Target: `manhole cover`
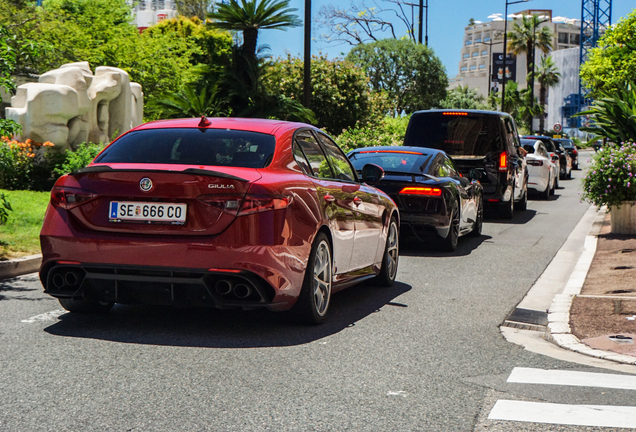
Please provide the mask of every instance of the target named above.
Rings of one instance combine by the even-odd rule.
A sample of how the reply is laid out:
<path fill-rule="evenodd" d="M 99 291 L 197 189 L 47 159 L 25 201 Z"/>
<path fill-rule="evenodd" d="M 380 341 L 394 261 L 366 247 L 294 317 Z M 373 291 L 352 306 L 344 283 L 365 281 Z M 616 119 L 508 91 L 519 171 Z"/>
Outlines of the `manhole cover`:
<path fill-rule="evenodd" d="M 622 270 L 633 269 L 633 267 L 631 266 L 616 266 L 618 267 L 614 267 L 613 270 Z"/>

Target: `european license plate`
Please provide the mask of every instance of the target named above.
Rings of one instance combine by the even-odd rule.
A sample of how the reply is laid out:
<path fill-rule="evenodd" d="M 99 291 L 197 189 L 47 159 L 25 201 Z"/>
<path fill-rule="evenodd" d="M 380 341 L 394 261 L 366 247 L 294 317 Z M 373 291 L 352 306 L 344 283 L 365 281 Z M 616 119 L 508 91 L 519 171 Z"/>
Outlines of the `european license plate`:
<path fill-rule="evenodd" d="M 123 202 L 111 201 L 109 211 L 109 220 L 114 222 L 121 221 L 129 221 L 165 223 L 184 223 L 186 219 L 187 204 L 171 203 Z"/>

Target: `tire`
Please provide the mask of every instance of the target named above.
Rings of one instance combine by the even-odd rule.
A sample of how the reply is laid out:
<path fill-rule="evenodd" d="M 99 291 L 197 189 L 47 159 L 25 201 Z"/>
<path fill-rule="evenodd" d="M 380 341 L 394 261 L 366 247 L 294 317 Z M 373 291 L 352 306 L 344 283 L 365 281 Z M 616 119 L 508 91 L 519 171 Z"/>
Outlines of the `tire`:
<path fill-rule="evenodd" d="M 552 185 L 552 189 L 548 184 L 548 190 L 549 188 L 548 196 L 544 199 L 549 199 L 549 196 L 555 194 L 555 190 L 558 184 L 557 181 L 557 179 L 555 178 Z"/>
<path fill-rule="evenodd" d="M 456 250 L 458 242 L 459 234 L 459 224 L 460 220 L 459 211 L 457 204 L 455 204 L 451 211 L 450 225 L 449 230 L 445 238 L 441 239 L 440 246 L 440 250 L 451 252 Z"/>
<path fill-rule="evenodd" d="M 395 280 L 397 272 L 399 257 L 399 232 L 396 219 L 392 217 L 388 227 L 387 240 L 382 260 L 382 264 L 381 271 L 375 279 L 378 284 L 385 287 L 389 287 L 392 286 Z"/>
<path fill-rule="evenodd" d="M 298 321 L 303 323 L 316 325 L 321 324 L 325 321 L 327 314 L 331 297 L 332 275 L 332 267 L 331 246 L 327 237 L 324 233 L 319 233 L 316 238 L 312 247 L 310 254 L 302 288 L 297 302 L 294 308 L 295 315 Z"/>
<path fill-rule="evenodd" d="M 541 199 L 548 200 L 549 200 L 550 195 L 553 195 L 554 193 L 554 188 L 550 188 L 550 178 L 547 183 L 545 191 L 540 194 Z"/>
<path fill-rule="evenodd" d="M 73 298 L 58 298 L 59 302 L 64 309 L 72 313 L 97 314 L 103 314 L 109 312 L 115 304 L 112 302 L 102 302 Z"/>
<path fill-rule="evenodd" d="M 471 236 L 476 237 L 480 237 L 482 233 L 483 223 L 483 215 L 484 211 L 483 206 L 483 198 L 481 198 L 479 202 L 477 213 L 477 217 L 474 223 L 472 231 L 470 233 Z"/>
<path fill-rule="evenodd" d="M 523 211 L 527 210 L 528 192 L 526 187 L 525 191 L 524 191 L 522 200 L 518 201 L 519 202 L 514 203 L 514 209 L 519 211 Z"/>
<path fill-rule="evenodd" d="M 514 188 L 513 188 L 510 200 L 508 203 L 503 203 L 501 209 L 500 207 L 499 215 L 501 218 L 508 219 L 512 219 L 514 215 Z"/>
<path fill-rule="evenodd" d="M 554 194 L 554 190 L 558 189 L 559 187 L 559 178 L 558 174 L 555 178 L 553 191 L 552 194 L 553 196 Z"/>

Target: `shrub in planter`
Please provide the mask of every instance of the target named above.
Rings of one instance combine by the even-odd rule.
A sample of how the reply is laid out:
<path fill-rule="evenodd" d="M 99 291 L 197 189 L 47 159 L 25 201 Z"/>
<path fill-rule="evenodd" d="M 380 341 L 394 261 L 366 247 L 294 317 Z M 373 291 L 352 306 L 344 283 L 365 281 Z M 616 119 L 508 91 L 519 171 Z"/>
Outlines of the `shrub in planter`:
<path fill-rule="evenodd" d="M 606 205 L 609 209 L 620 208 L 623 203 L 636 201 L 636 142 L 627 142 L 617 146 L 606 146 L 593 156 L 591 165 L 583 181 L 583 198 L 599 207 Z"/>

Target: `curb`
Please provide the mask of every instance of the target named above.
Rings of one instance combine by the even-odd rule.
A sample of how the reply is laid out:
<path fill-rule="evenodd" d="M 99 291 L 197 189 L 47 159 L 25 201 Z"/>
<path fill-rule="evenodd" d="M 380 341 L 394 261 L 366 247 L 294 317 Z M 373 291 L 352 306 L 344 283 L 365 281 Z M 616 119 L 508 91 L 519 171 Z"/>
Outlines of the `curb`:
<path fill-rule="evenodd" d="M 584 344 L 572 333 L 569 325 L 570 311 L 573 300 L 581 291 L 596 251 L 598 238 L 605 216 L 605 206 L 599 210 L 599 214 L 585 240 L 583 251 L 562 293 L 555 296 L 549 309 L 548 318 L 548 323 L 545 329 L 545 336 L 547 340 L 563 348 L 589 356 L 624 364 L 636 365 L 636 357 L 619 354 L 609 351 L 594 349 Z"/>
<path fill-rule="evenodd" d="M 42 260 L 42 255 L 37 254 L 0 262 L 0 280 L 12 278 L 22 275 L 39 271 Z"/>

